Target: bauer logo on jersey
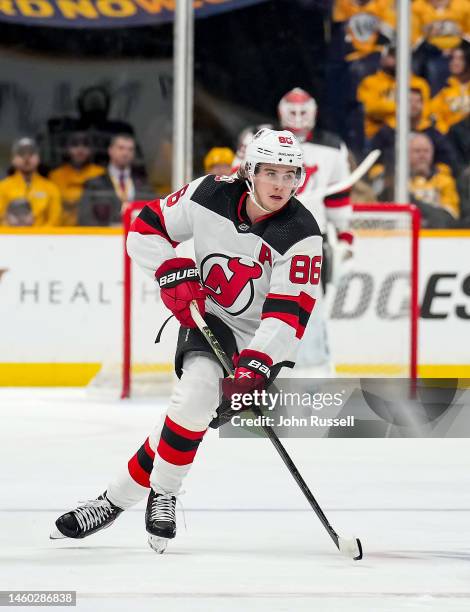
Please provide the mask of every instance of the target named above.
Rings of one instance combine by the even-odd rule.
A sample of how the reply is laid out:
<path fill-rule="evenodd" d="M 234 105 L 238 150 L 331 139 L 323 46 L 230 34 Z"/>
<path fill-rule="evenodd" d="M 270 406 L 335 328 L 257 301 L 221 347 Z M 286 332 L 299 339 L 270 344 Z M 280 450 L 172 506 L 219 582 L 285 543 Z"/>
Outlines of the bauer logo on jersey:
<path fill-rule="evenodd" d="M 238 257 L 233 258 L 222 254 L 211 254 L 201 262 L 201 275 L 210 299 L 219 305 L 231 315 L 239 315 L 249 308 L 254 299 L 254 280 L 260 278 L 263 273 L 263 268 L 256 262 Z"/>
<path fill-rule="evenodd" d="M 175 286 L 183 281 L 188 280 L 199 280 L 198 272 L 196 268 L 189 268 L 169 273 L 160 277 L 158 281 L 160 288 L 165 287 L 169 288 Z"/>

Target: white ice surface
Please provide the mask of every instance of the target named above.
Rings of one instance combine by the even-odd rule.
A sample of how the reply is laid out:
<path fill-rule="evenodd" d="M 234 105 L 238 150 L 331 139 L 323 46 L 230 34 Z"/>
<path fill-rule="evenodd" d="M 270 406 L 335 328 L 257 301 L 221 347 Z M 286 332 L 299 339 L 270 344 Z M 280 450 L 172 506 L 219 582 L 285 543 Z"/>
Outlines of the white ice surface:
<path fill-rule="evenodd" d="M 179 511 L 178 535 L 162 556 L 148 549 L 143 519 L 144 503 L 122 515 L 110 529 L 82 541 L 49 541 L 48 536 L 56 517 L 82 500 L 94 497 L 105 489 L 109 479 L 140 445 L 164 408 L 164 401 L 148 402 L 91 401 L 84 390 L 2 389 L 0 397 L 0 589 L 69 589 L 78 591 L 78 610 L 151 610 L 180 611 L 307 611 L 434 611 L 470 611 L 470 456 L 468 440 L 409 439 L 345 440 L 336 439 L 286 440 L 285 444 L 336 530 L 345 537 L 360 536 L 364 549 L 364 560 L 352 562 L 339 554 L 267 439 L 227 440 L 210 431 L 200 448 L 198 459 L 184 486 L 187 492 L 182 499 L 186 513 L 187 531 Z"/>

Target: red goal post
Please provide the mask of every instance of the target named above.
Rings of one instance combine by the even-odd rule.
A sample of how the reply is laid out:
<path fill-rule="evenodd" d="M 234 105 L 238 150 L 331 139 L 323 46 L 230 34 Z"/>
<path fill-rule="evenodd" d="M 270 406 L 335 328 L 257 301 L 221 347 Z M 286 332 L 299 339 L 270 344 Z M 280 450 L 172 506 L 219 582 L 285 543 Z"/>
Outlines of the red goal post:
<path fill-rule="evenodd" d="M 368 224 L 374 226 L 374 219 L 385 219 L 390 217 L 397 220 L 396 225 L 409 239 L 410 308 L 409 313 L 409 353 L 407 360 L 409 367 L 408 376 L 415 380 L 417 376 L 418 344 L 418 322 L 419 316 L 418 293 L 420 212 L 413 204 L 374 203 L 373 204 L 354 204 L 353 225 L 361 217 L 369 219 Z M 123 326 L 123 349 L 121 398 L 130 397 L 132 381 L 132 341 L 133 325 L 132 280 L 133 276 L 131 261 L 127 254 L 126 243 L 127 237 L 133 218 L 144 206 L 145 202 L 134 202 L 128 206 L 123 215 Z"/>
<path fill-rule="evenodd" d="M 145 202 L 138 201 L 132 203 L 127 206 L 123 214 L 123 318 L 123 348 L 122 371 L 121 399 L 130 397 L 131 393 L 132 351 L 132 263 L 127 251 L 127 239 L 134 216 L 145 206 Z"/>

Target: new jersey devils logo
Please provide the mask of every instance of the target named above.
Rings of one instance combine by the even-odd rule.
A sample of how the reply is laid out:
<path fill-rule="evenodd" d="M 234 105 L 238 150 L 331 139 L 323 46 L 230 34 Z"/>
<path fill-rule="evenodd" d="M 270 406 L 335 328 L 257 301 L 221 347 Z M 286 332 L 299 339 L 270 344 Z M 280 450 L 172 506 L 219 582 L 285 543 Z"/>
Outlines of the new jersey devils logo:
<path fill-rule="evenodd" d="M 316 177 L 315 176 L 318 171 L 318 164 L 313 166 L 305 166 L 305 178 L 303 183 L 297 190 L 297 195 L 302 194 L 306 189 L 308 184 L 310 190 L 313 189 L 314 183 Z"/>
<path fill-rule="evenodd" d="M 222 254 L 213 254 L 206 257 L 201 264 L 201 275 L 203 283 L 211 299 L 230 314 L 238 315 L 248 309 L 254 298 L 254 280 L 260 278 L 263 272 L 262 267 L 256 262 L 238 257 L 231 258 Z"/>

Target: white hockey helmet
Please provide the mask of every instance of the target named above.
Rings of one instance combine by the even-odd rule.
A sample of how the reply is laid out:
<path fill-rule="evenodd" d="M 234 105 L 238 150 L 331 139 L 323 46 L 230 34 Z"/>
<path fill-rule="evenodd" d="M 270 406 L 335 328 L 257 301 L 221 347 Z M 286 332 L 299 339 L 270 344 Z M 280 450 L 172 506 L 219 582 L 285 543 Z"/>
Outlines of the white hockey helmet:
<path fill-rule="evenodd" d="M 296 179 L 291 195 L 294 195 L 305 179 L 305 174 L 303 162 L 303 152 L 296 138 L 292 132 L 285 130 L 280 131 L 264 128 L 257 132 L 250 143 L 246 145 L 245 157 L 241 166 L 241 170 L 246 180 L 250 195 L 257 206 L 265 210 L 256 200 L 254 189 L 254 178 L 258 164 L 267 164 L 291 166 L 296 169 Z"/>
<path fill-rule="evenodd" d="M 237 150 L 236 154 L 239 160 L 243 160 L 245 156 L 246 146 L 252 141 L 254 136 L 262 129 L 266 128 L 273 129 L 273 125 L 266 123 L 246 127 L 238 136 L 237 143 Z"/>
<path fill-rule="evenodd" d="M 281 99 L 278 105 L 278 112 L 280 123 L 282 128 L 290 130 L 301 138 L 305 137 L 315 126 L 318 108 L 315 99 L 303 89 L 296 87 L 284 95 Z"/>

